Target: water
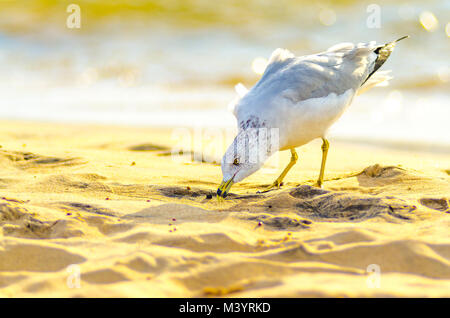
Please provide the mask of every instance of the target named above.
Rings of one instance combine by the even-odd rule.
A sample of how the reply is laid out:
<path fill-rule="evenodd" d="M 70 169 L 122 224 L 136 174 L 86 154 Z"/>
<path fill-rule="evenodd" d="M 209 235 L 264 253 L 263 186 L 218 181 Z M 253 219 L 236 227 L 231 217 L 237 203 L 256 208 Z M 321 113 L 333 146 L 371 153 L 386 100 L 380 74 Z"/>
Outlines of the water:
<path fill-rule="evenodd" d="M 344 41 L 361 42 L 371 40 L 386 42 L 407 34 L 412 38 L 401 42 L 383 69 L 392 69 L 394 77 L 389 87 L 377 88 L 357 98 L 352 106 L 330 132 L 334 137 L 349 140 L 422 144 L 446 150 L 450 149 L 449 117 L 449 39 L 445 29 L 450 17 L 450 1 L 411 2 L 389 1 L 381 5 L 381 28 L 367 28 L 367 7 L 371 2 L 344 1 L 334 5 L 324 1 L 316 4 L 286 0 L 280 1 L 218 2 L 192 1 L 119 1 L 117 6 L 103 4 L 99 1 L 79 1 L 82 12 L 82 26 L 79 30 L 67 28 L 65 7 L 45 1 L 0 3 L 0 118 L 120 124 L 124 125 L 234 127 L 235 121 L 226 106 L 235 96 L 234 85 L 241 82 L 250 88 L 259 78 L 252 68 L 252 63 L 257 57 L 268 58 L 276 47 L 286 47 L 298 55 L 322 51 L 336 43 Z M 421 25 L 420 18 L 428 10 L 436 18 L 435 25 Z"/>

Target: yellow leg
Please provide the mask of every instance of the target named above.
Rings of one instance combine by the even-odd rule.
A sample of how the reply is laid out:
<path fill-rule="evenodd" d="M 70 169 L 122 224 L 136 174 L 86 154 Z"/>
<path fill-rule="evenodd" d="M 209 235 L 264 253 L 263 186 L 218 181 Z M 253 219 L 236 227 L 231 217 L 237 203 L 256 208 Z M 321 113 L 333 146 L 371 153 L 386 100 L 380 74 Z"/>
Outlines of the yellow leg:
<path fill-rule="evenodd" d="M 323 138 L 322 137 L 323 142 L 322 147 L 322 159 L 320 172 L 319 177 L 315 186 L 322 187 L 324 174 L 325 167 L 327 156 L 328 151 L 329 147 L 329 143 L 327 139 Z"/>
<path fill-rule="evenodd" d="M 291 149 L 291 158 L 289 163 L 280 175 L 273 183 L 274 184 L 270 185 L 265 191 L 262 192 L 266 192 L 275 187 L 278 188 L 280 187 L 283 180 L 286 175 L 290 169 L 294 166 L 298 159 L 298 156 L 294 148 Z"/>

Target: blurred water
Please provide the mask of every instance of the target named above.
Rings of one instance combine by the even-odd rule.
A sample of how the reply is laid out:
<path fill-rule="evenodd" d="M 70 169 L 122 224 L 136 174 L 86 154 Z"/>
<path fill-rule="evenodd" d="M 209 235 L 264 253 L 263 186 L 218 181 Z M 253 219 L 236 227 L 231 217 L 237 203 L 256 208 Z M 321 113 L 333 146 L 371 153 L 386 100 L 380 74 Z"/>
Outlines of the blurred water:
<path fill-rule="evenodd" d="M 250 88 L 260 77 L 252 69 L 252 63 L 256 57 L 268 58 L 276 47 L 286 47 L 298 55 L 321 51 L 338 42 L 390 41 L 408 33 L 412 38 L 401 43 L 383 68 L 393 70 L 394 77 L 389 88 L 377 88 L 359 97 L 331 132 L 334 136 L 347 139 L 409 142 L 450 146 L 449 119 L 449 71 L 448 58 L 450 51 L 448 29 L 450 1 L 386 1 L 381 4 L 381 28 L 368 28 L 366 22 L 368 16 L 367 7 L 371 2 L 339 2 L 336 6 L 325 0 L 314 4 L 287 0 L 273 2 L 253 0 L 241 5 L 234 1 L 219 3 L 192 0 L 187 2 L 171 1 L 140 1 L 136 8 L 121 7 L 105 10 L 100 1 L 81 1 L 82 28 L 71 30 L 65 26 L 66 12 L 63 6 L 53 6 L 53 2 L 36 1 L 27 6 L 14 1 L 0 3 L 0 118 L 109 123 L 151 126 L 201 126 L 230 127 L 235 125 L 234 117 L 227 110 L 227 105 L 235 96 L 233 86 L 241 81 Z M 431 11 L 438 23 L 428 31 L 420 22 L 421 13 Z"/>

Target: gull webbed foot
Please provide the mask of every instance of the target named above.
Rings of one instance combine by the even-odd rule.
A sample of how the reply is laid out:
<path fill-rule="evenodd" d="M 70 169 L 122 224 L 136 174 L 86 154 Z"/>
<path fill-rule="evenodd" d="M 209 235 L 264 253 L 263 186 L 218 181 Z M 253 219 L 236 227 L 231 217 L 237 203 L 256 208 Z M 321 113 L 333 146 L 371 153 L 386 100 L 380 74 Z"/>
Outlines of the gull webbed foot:
<path fill-rule="evenodd" d="M 317 180 L 319 181 L 317 181 L 312 185 L 315 187 L 322 188 L 323 181 Z"/>
<path fill-rule="evenodd" d="M 267 188 L 260 193 L 264 193 L 269 191 L 274 188 L 275 188 L 279 189 L 283 184 L 283 180 L 286 175 L 288 172 L 297 161 L 298 160 L 298 156 L 294 148 L 292 148 L 291 151 L 291 159 L 289 163 L 278 178 Z"/>
<path fill-rule="evenodd" d="M 276 188 L 276 189 L 280 189 L 280 188 L 283 184 L 283 182 L 277 179 L 273 182 L 273 183 L 264 190 L 262 191 L 260 191 L 260 193 L 264 193 L 268 192 L 273 189 Z"/>

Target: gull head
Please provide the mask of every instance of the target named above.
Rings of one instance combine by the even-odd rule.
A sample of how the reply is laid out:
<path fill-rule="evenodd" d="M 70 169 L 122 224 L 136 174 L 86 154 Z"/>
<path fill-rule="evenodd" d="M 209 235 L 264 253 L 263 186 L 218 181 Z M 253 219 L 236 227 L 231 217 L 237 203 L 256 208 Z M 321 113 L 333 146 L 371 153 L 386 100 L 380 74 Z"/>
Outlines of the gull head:
<path fill-rule="evenodd" d="M 268 135 L 262 131 L 263 129 L 251 129 L 243 130 L 237 135 L 233 142 L 228 148 L 222 159 L 221 165 L 223 177 L 222 182 L 217 191 L 217 196 L 223 198 L 227 196 L 233 184 L 241 181 L 260 169 L 271 154 L 270 148 L 265 137 L 263 137 Z"/>

